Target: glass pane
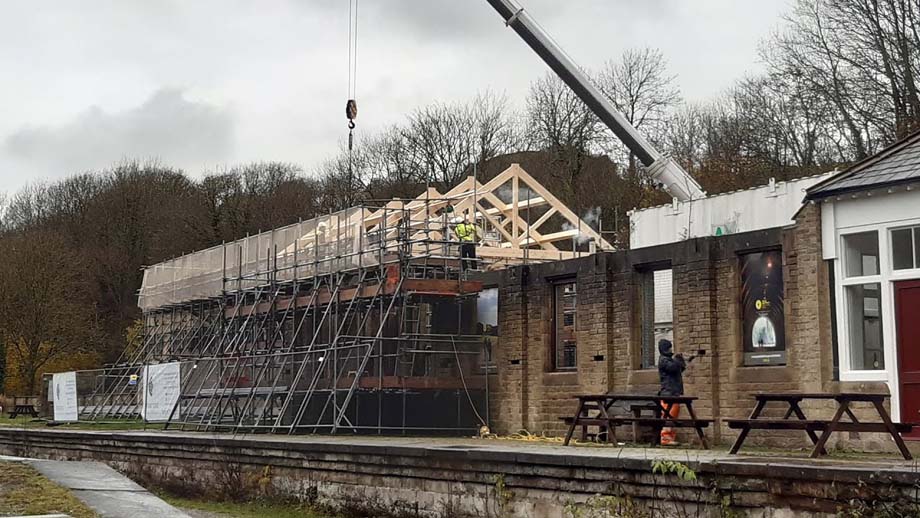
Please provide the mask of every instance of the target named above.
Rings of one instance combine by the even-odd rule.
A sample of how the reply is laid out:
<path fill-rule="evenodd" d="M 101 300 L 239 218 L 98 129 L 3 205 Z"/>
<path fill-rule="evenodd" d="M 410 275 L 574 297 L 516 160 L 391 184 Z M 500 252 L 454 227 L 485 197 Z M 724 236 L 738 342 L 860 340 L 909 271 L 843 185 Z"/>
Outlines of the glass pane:
<path fill-rule="evenodd" d="M 916 268 L 920 268 L 920 227 L 916 227 L 913 229 L 914 233 L 914 259 Z"/>
<path fill-rule="evenodd" d="M 485 345 L 481 364 L 486 366 L 490 371 L 495 367 L 492 354 L 498 347 L 499 338 L 498 317 L 498 288 L 487 288 L 480 292 L 477 302 L 477 325 L 476 334 L 484 336 Z"/>
<path fill-rule="evenodd" d="M 655 312 L 655 324 L 670 324 L 673 319 L 673 313 L 672 296 L 673 292 L 672 281 L 672 269 L 660 270 L 654 272 Z"/>
<path fill-rule="evenodd" d="M 673 340 L 673 272 L 671 269 L 640 272 L 640 285 L 641 349 L 640 368 L 646 369 L 656 368 L 659 356 L 657 344 L 662 339 Z"/>
<path fill-rule="evenodd" d="M 895 230 L 891 232 L 892 245 L 892 253 L 893 269 L 898 270 L 914 268 L 912 234 L 912 229 L 903 229 Z"/>
<path fill-rule="evenodd" d="M 654 271 L 654 337 L 652 346 L 654 361 L 652 367 L 656 366 L 660 355 L 657 344 L 662 339 L 673 341 L 673 285 L 672 281 L 673 277 L 671 268 L 664 270 Z"/>
<path fill-rule="evenodd" d="M 880 283 L 846 286 L 847 315 L 849 326 L 849 342 L 851 359 L 850 363 L 853 370 L 877 370 L 884 369 L 883 339 L 882 330 Z"/>
<path fill-rule="evenodd" d="M 844 237 L 845 259 L 846 277 L 853 277 L 873 275 L 879 274 L 879 256 L 878 233 L 874 231 L 845 235 Z"/>
<path fill-rule="evenodd" d="M 479 294 L 477 302 L 477 334 L 484 335 L 490 335 L 497 334 L 498 324 L 498 288 L 488 288 L 482 290 Z"/>
<path fill-rule="evenodd" d="M 654 272 L 639 272 L 639 283 L 641 331 L 641 349 L 640 368 L 647 369 L 655 367 L 656 359 L 654 338 L 655 293 Z"/>
<path fill-rule="evenodd" d="M 577 367 L 576 314 L 576 286 L 575 282 L 556 284 L 554 296 L 555 316 L 554 320 L 555 328 L 554 336 L 555 368 L 561 370 L 571 370 Z"/>

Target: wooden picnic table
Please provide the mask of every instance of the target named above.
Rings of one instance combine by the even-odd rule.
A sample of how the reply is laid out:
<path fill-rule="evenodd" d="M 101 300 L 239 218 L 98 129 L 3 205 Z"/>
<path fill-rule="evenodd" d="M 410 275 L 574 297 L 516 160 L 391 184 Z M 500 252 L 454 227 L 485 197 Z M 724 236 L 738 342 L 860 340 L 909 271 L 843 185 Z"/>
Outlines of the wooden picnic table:
<path fill-rule="evenodd" d="M 899 433 L 909 433 L 914 425 L 903 423 L 893 423 L 883 403 L 889 396 L 884 394 L 844 393 L 758 393 L 754 395 L 756 404 L 748 419 L 731 419 L 727 421 L 729 428 L 740 429 L 739 435 L 731 449 L 729 454 L 737 454 L 751 429 L 779 430 L 804 430 L 814 445 L 811 458 L 827 454 L 825 446 L 831 434 L 842 431 L 890 434 L 905 459 L 911 460 L 912 456 Z M 806 400 L 832 400 L 837 402 L 837 410 L 831 420 L 812 420 L 807 418 L 799 404 Z M 856 402 L 871 403 L 880 417 L 880 422 L 860 422 L 849 407 Z M 760 416 L 768 402 L 779 402 L 789 405 L 783 419 L 765 419 Z M 844 415 L 848 417 L 848 421 L 841 420 Z M 822 432 L 819 437 L 816 432 Z"/>
<path fill-rule="evenodd" d="M 597 426 L 599 430 L 607 432 L 607 442 L 613 442 L 616 426 L 629 424 L 651 426 L 656 432 L 653 442 L 657 445 L 661 429 L 665 427 L 690 427 L 695 429 L 703 448 L 709 449 L 703 430 L 713 421 L 697 418 L 692 405 L 698 398 L 691 396 L 675 396 L 624 394 L 589 394 L 576 396 L 579 402 L 573 417 L 561 417 L 569 426 L 564 445 L 569 444 L 576 427 L 582 427 L 581 439 L 586 440 L 588 426 Z M 611 415 L 611 408 L 618 402 L 632 403 L 633 416 L 621 416 Z M 685 405 L 690 418 L 670 418 L 670 412 L 675 405 Z M 649 408 L 653 410 L 653 417 L 641 417 L 640 408 Z"/>
<path fill-rule="evenodd" d="M 25 415 L 27 414 L 34 418 L 40 417 L 39 416 L 38 412 L 32 404 L 15 404 L 13 410 L 9 414 L 9 419 L 15 419 L 19 415 Z"/>

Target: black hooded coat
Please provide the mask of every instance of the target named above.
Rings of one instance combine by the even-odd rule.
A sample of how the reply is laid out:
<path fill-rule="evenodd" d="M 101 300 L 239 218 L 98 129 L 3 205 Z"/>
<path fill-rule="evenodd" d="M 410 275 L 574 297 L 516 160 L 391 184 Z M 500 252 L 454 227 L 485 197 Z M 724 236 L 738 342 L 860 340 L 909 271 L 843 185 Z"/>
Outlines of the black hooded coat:
<path fill-rule="evenodd" d="M 684 394 L 682 374 L 688 365 L 682 356 L 674 357 L 672 343 L 665 339 L 661 339 L 658 344 L 660 355 L 658 366 L 660 381 L 659 395 L 680 396 Z"/>

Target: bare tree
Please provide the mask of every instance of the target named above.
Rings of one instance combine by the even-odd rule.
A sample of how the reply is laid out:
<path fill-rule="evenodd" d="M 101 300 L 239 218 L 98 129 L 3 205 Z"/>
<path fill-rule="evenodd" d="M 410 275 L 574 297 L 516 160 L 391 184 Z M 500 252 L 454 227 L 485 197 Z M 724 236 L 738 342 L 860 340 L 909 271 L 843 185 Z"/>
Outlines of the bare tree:
<path fill-rule="evenodd" d="M 829 15 L 836 26 L 850 29 L 845 48 L 854 53 L 848 60 L 858 72 L 858 76 L 869 90 L 886 93 L 886 110 L 891 118 L 889 122 L 896 138 L 902 137 L 920 127 L 920 99 L 918 95 L 916 78 L 918 72 L 920 45 L 916 23 L 920 14 L 918 2 L 906 0 L 850 0 L 846 2 L 829 2 L 825 0 Z"/>
<path fill-rule="evenodd" d="M 446 187 L 455 183 L 461 179 L 472 154 L 472 144 L 470 137 L 473 131 L 473 123 L 467 108 L 457 104 L 435 104 L 416 110 L 409 118 L 408 126 L 403 129 L 403 135 L 420 166 L 423 176 Z"/>
<path fill-rule="evenodd" d="M 532 82 L 526 102 L 526 117 L 529 128 L 528 138 L 533 147 L 540 149 L 574 149 L 587 153 L 596 148 L 603 130 L 598 119 L 576 94 L 555 75 L 549 73 L 542 78 Z"/>
<path fill-rule="evenodd" d="M 362 144 L 368 175 L 364 182 L 369 198 L 377 200 L 414 197 L 420 192 L 425 180 L 423 169 L 412 149 L 405 133 L 398 126 L 392 126 L 371 137 Z"/>
<path fill-rule="evenodd" d="M 318 209 L 322 212 L 336 211 L 357 205 L 367 198 L 367 184 L 374 175 L 369 168 L 369 156 L 370 150 L 362 146 L 349 150 L 343 146 L 338 154 L 323 163 L 318 171 L 320 196 Z"/>
<path fill-rule="evenodd" d="M 28 184 L 17 192 L 11 197 L 5 213 L 5 227 L 12 229 L 22 228 L 43 223 L 51 216 L 50 207 L 45 203 L 48 189 L 48 184 L 38 182 Z"/>
<path fill-rule="evenodd" d="M 673 111 L 668 117 L 661 136 L 662 149 L 677 161 L 684 169 L 692 174 L 697 173 L 701 165 L 705 149 L 706 137 L 703 121 L 705 107 L 695 104 L 683 104 Z"/>
<path fill-rule="evenodd" d="M 413 156 L 412 161 L 419 170 L 421 178 L 425 178 L 443 189 L 448 189 L 470 174 L 471 165 L 474 161 L 479 163 L 511 149 L 515 140 L 513 116 L 508 109 L 505 98 L 488 92 L 479 95 L 471 103 L 435 104 L 416 110 L 409 118 L 407 126 L 402 129 L 403 141 Z"/>
<path fill-rule="evenodd" d="M 608 61 L 598 76 L 599 87 L 632 125 L 641 131 L 650 141 L 662 142 L 667 116 L 680 100 L 680 94 L 676 84 L 676 76 L 669 74 L 667 70 L 667 62 L 660 50 L 647 48 L 626 50 L 618 61 Z M 637 171 L 636 157 L 615 140 L 613 148 L 626 157 L 627 172 L 633 174 Z"/>
<path fill-rule="evenodd" d="M 810 91 L 832 103 L 836 115 L 834 124 L 824 130 L 836 132 L 846 144 L 840 149 L 853 159 L 864 158 L 890 142 L 920 128 L 920 94 L 917 87 L 917 75 L 920 70 L 920 39 L 916 22 L 920 20 L 920 2 L 905 0 L 798 0 L 787 19 L 788 27 L 771 38 L 762 53 L 774 73 L 796 79 Z"/>
<path fill-rule="evenodd" d="M 730 93 L 736 114 L 743 122 L 745 129 L 750 135 L 750 152 L 776 167 L 778 177 L 785 177 L 785 173 L 792 169 L 808 170 L 838 162 L 839 156 L 834 131 L 827 131 L 834 126 L 834 114 L 833 105 L 793 77 L 770 75 L 740 81 Z"/>
<path fill-rule="evenodd" d="M 88 278 L 82 270 L 79 258 L 67 245 L 63 237 L 53 232 L 31 230 L 3 236 L 4 246 L 0 247 L 0 310 L 4 315 L 0 322 L 0 339 L 10 355 L 12 372 L 19 380 L 23 390 L 30 394 L 35 394 L 38 375 L 47 363 L 70 353 L 93 351 L 97 337 L 96 316 L 91 302 L 85 298 Z"/>
<path fill-rule="evenodd" d="M 6 341 L 0 337 L 0 392 L 3 392 L 5 384 L 7 369 L 7 352 Z M 2 193 L 0 196 L 0 233 L 4 233 L 8 231 L 7 214 L 9 200 L 6 194 Z"/>
<path fill-rule="evenodd" d="M 9 196 L 5 193 L 0 192 L 0 233 L 9 229 L 9 212 L 10 200 Z"/>
<path fill-rule="evenodd" d="M 664 126 L 662 148 L 702 182 L 710 193 L 749 187 L 766 182 L 770 177 L 789 179 L 825 170 L 841 161 L 839 133 L 833 130 L 837 118 L 832 103 L 803 84 L 798 78 L 774 74 L 741 79 L 720 97 L 700 105 L 682 105 L 669 115 Z"/>
<path fill-rule="evenodd" d="M 599 152 L 603 129 L 598 119 L 576 94 L 555 75 L 548 74 L 532 83 L 526 102 L 526 123 L 528 127 L 527 137 L 530 147 L 547 151 L 551 154 L 553 165 L 552 174 L 572 191 L 582 175 L 586 161 L 593 153 Z"/>
<path fill-rule="evenodd" d="M 317 181 L 304 176 L 300 167 L 293 164 L 277 162 L 257 162 L 210 173 L 198 183 L 198 196 L 205 212 L 204 221 L 207 228 L 203 231 L 209 244 L 236 239 L 245 235 L 295 222 L 299 219 L 312 217 L 318 210 L 319 197 Z"/>
<path fill-rule="evenodd" d="M 474 122 L 474 134 L 476 141 L 475 153 L 472 158 L 479 164 L 499 155 L 519 150 L 523 143 L 523 138 L 518 126 L 518 117 L 510 108 L 507 97 L 503 95 L 497 95 L 490 91 L 478 94 L 472 101 L 471 108 L 472 117 Z"/>

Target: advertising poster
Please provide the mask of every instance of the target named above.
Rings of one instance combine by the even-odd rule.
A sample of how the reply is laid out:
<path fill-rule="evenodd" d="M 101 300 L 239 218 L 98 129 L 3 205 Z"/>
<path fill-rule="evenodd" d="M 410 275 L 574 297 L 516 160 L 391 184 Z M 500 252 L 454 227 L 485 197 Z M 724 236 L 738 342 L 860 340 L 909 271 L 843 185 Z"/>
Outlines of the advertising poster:
<path fill-rule="evenodd" d="M 76 372 L 66 372 L 64 373 L 56 373 L 52 375 L 53 398 L 53 408 L 54 420 L 60 422 L 74 422 L 78 420 L 78 410 L 77 395 L 76 376 Z"/>
<path fill-rule="evenodd" d="M 786 362 L 782 252 L 777 250 L 745 254 L 741 256 L 742 305 L 744 365 L 784 365 Z"/>
<path fill-rule="evenodd" d="M 180 363 L 161 364 L 145 366 L 143 370 L 139 387 L 141 396 L 139 403 L 142 417 L 149 422 L 163 422 L 168 420 L 180 395 L 181 374 Z"/>

